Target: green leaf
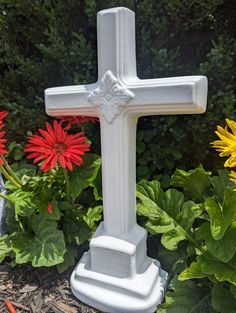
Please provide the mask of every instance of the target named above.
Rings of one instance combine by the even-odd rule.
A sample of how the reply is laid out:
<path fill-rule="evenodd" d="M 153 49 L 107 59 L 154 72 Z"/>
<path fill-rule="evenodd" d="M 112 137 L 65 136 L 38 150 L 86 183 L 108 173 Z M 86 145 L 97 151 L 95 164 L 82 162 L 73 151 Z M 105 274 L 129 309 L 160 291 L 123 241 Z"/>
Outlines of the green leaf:
<path fill-rule="evenodd" d="M 171 184 L 172 186 L 177 187 L 183 188 L 184 193 L 187 198 L 195 201 L 204 199 L 204 197 L 208 192 L 211 185 L 211 183 L 210 174 L 204 170 L 202 166 L 199 166 L 199 167 L 195 169 L 188 172 L 178 169 L 175 171 L 172 177 Z"/>
<path fill-rule="evenodd" d="M 24 164 L 24 165 L 17 169 L 16 174 L 21 180 L 24 186 L 31 178 L 32 176 L 33 178 L 36 174 L 37 167 L 33 165 Z"/>
<path fill-rule="evenodd" d="M 236 313 L 236 300 L 230 292 L 230 290 L 224 286 L 219 284 L 218 284 L 213 287 L 212 296 L 212 305 L 214 309 L 218 312 L 223 313 Z"/>
<path fill-rule="evenodd" d="M 173 291 L 167 292 L 166 297 L 166 303 L 159 305 L 157 312 L 160 313 L 201 313 L 205 312 L 210 313 L 216 312 L 211 308 L 210 299 L 211 301 L 211 293 L 209 292 L 205 293 L 203 289 L 197 286 L 195 282 L 189 281 L 182 282 L 178 281 L 177 276 L 172 280 L 170 285 Z"/>
<path fill-rule="evenodd" d="M 192 201 L 188 201 L 184 202 L 184 197 L 182 193 L 174 189 L 170 189 L 165 192 L 161 190 L 159 182 L 155 181 L 149 182 L 142 180 L 137 186 L 137 196 L 141 201 L 137 207 L 138 214 L 146 216 L 148 220 L 145 226 L 152 234 L 164 233 L 161 239 L 162 244 L 169 250 L 173 250 L 177 249 L 178 243 L 183 240 L 188 239 L 193 243 L 194 241 L 191 231 L 193 221 L 200 215 L 202 211 L 199 206 Z"/>
<path fill-rule="evenodd" d="M 64 255 L 64 261 L 62 263 L 58 264 L 57 265 L 57 269 L 59 273 L 63 273 L 64 272 L 68 269 L 75 264 L 75 262 L 78 252 L 76 248 L 72 245 L 66 247 L 66 253 Z"/>
<path fill-rule="evenodd" d="M 225 189 L 224 194 L 224 198 L 223 205 L 220 205 L 222 204 L 216 202 L 215 198 L 210 198 L 206 199 L 205 204 L 205 208 L 208 213 L 210 216 L 210 221 L 212 236 L 217 240 L 221 239 L 223 237 L 226 230 L 232 222 L 236 220 L 236 209 L 235 211 L 236 203 L 236 192 L 228 189 Z"/>
<path fill-rule="evenodd" d="M 219 240 L 215 240 L 213 237 L 211 232 L 209 223 L 205 223 L 201 225 L 197 231 L 198 235 L 199 238 L 204 239 L 206 247 L 211 254 L 218 259 L 223 262 L 227 262 L 230 261 L 236 252 L 236 222 L 234 222 L 226 231 L 223 238 Z"/>
<path fill-rule="evenodd" d="M 158 181 L 154 181 L 148 182 L 145 180 L 143 180 L 137 184 L 137 196 L 141 201 L 141 203 L 139 203 L 137 208 L 138 214 L 143 215 L 151 219 L 158 219 L 161 212 L 158 212 L 159 209 L 157 203 L 160 196 L 161 191 L 160 184 Z"/>
<path fill-rule="evenodd" d="M 84 164 L 80 167 L 77 168 L 71 173 L 70 178 L 70 187 L 71 197 L 76 198 L 81 194 L 82 190 L 86 188 L 91 185 L 96 178 L 100 167 L 101 165 L 101 158 L 98 156 L 94 154 L 87 154 L 84 158 Z"/>
<path fill-rule="evenodd" d="M 32 215 L 35 211 L 36 210 L 36 206 L 34 202 L 34 196 L 32 192 L 22 191 L 23 190 L 18 190 L 8 195 L 7 196 L 8 200 L 15 204 L 15 208 L 16 214 L 22 216 L 28 216 Z"/>
<path fill-rule="evenodd" d="M 78 230 L 75 236 L 74 237 L 75 241 L 77 245 L 80 245 L 87 241 L 91 239 L 92 233 L 90 229 L 86 223 L 81 222 L 80 221 Z"/>
<path fill-rule="evenodd" d="M 231 181 L 229 179 L 229 171 L 225 169 L 223 170 L 218 170 L 218 176 L 215 176 L 211 178 L 213 187 L 213 193 L 217 200 L 217 201 L 222 202 L 223 202 L 224 196 L 224 191 L 226 187 L 233 189 L 235 188 L 235 184 Z"/>
<path fill-rule="evenodd" d="M 83 244 L 85 242 L 90 239 L 92 234 L 91 230 L 87 224 L 86 222 L 77 220 L 78 221 L 74 221 L 70 219 L 68 221 L 67 219 L 64 225 L 64 232 L 66 233 L 69 244 L 74 242 L 79 245 Z"/>
<path fill-rule="evenodd" d="M 200 268 L 202 273 L 206 274 L 206 276 L 210 275 L 214 275 L 215 277 L 219 282 L 223 282 L 227 281 L 232 284 L 236 285 L 236 254 L 228 263 L 222 262 L 218 260 L 212 256 L 206 253 L 205 254 L 197 257 L 197 263 Z"/>
<path fill-rule="evenodd" d="M 83 216 L 84 221 L 85 221 L 90 228 L 91 229 L 93 229 L 96 225 L 95 223 L 98 221 L 100 221 L 102 217 L 102 211 L 103 207 L 101 206 L 97 206 L 93 208 L 89 208 L 86 215 Z"/>
<path fill-rule="evenodd" d="M 96 177 L 91 183 L 90 181 L 90 185 L 93 189 L 93 192 L 95 200 L 97 201 L 102 200 L 102 175 L 101 168 L 100 168 Z"/>
<path fill-rule="evenodd" d="M 231 285 L 230 288 L 230 290 L 235 299 L 236 299 L 236 285 Z"/>
<path fill-rule="evenodd" d="M 64 255 L 66 251 L 63 232 L 57 229 L 57 223 L 54 221 L 49 221 L 39 216 L 32 216 L 30 222 L 32 228 L 33 234 L 23 232 L 19 232 L 15 233 L 11 236 L 12 242 L 12 248 L 16 255 L 16 263 L 21 264 L 31 262 L 33 267 L 51 266 L 56 265 L 64 261 Z"/>
<path fill-rule="evenodd" d="M 187 266 L 187 262 L 188 256 L 187 250 L 185 246 L 183 246 L 178 249 L 174 251 L 172 251 L 168 250 L 161 245 L 157 246 L 159 247 L 155 247 L 158 249 L 158 260 L 159 260 L 161 264 L 163 269 L 167 271 L 170 275 L 174 276 L 178 273 L 182 272 Z"/>
<path fill-rule="evenodd" d="M 179 280 L 182 281 L 195 278 L 204 278 L 206 276 L 205 274 L 201 272 L 201 268 L 200 264 L 196 262 L 192 262 L 190 266 L 183 271 L 178 277 Z"/>
<path fill-rule="evenodd" d="M 39 199 L 39 202 L 37 203 L 40 214 L 45 218 L 49 220 L 56 220 L 56 221 L 60 220 L 61 216 L 61 211 L 60 213 L 59 207 L 57 201 L 53 200 L 51 202 L 53 208 L 52 213 L 53 214 L 49 214 L 47 210 L 48 205 L 48 201 L 42 201 L 42 199 Z"/>
<path fill-rule="evenodd" d="M 18 222 L 19 221 L 16 221 L 15 211 L 14 204 L 13 204 L 10 202 L 5 202 L 6 214 L 6 225 L 7 223 L 9 233 L 11 233 L 16 232 L 20 230 L 20 226 Z"/>
<path fill-rule="evenodd" d="M 4 235 L 0 237 L 0 264 L 5 258 L 6 257 L 7 257 L 12 250 L 9 240 L 9 236 L 8 235 Z"/>

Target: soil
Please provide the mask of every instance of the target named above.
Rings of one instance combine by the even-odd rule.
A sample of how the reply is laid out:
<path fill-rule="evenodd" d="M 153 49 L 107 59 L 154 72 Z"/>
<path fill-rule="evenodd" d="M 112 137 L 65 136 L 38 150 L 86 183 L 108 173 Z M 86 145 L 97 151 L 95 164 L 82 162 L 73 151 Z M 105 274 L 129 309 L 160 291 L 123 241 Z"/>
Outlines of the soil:
<path fill-rule="evenodd" d="M 15 308 L 17 313 L 95 313 L 102 313 L 82 303 L 74 297 L 70 290 L 69 283 L 70 276 L 73 269 L 69 270 L 62 274 L 58 274 L 55 268 L 45 268 L 35 269 L 29 266 L 12 267 L 7 264 L 0 265 L 0 313 L 9 313 L 5 304 L 5 300 L 9 299 Z"/>

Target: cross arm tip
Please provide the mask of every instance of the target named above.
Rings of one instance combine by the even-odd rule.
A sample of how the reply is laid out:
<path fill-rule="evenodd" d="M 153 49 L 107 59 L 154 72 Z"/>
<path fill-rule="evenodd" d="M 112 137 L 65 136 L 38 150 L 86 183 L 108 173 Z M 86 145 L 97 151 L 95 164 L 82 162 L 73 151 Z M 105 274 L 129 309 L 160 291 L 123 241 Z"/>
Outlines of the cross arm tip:
<path fill-rule="evenodd" d="M 98 17 L 100 17 L 106 14 L 129 14 L 134 15 L 135 13 L 131 10 L 125 7 L 116 7 L 112 8 L 106 9 L 100 11 L 97 13 Z"/>
<path fill-rule="evenodd" d="M 197 112 L 195 113 L 199 114 L 203 113 L 206 111 L 207 103 L 208 84 L 208 81 L 206 76 L 197 76 L 196 78 L 195 85 L 194 102 L 197 109 Z"/>

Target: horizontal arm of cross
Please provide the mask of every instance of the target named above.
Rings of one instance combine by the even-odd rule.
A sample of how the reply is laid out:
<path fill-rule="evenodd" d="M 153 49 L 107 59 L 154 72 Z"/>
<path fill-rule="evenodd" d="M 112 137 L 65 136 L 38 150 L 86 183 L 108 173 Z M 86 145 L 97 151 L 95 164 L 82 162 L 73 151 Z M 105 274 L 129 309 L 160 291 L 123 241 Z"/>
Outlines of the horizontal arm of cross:
<path fill-rule="evenodd" d="M 137 112 L 137 116 L 168 114 L 197 114 L 205 112 L 207 99 L 207 78 L 203 76 L 187 76 L 185 77 L 179 77 L 155 79 L 148 79 L 144 80 L 136 79 L 125 82 L 127 88 L 135 94 L 135 98 L 133 98 L 129 104 L 129 110 Z"/>
<path fill-rule="evenodd" d="M 197 114 L 202 113 L 206 110 L 207 88 L 207 79 L 203 76 L 187 76 L 185 77 L 179 77 L 141 80 L 137 78 L 133 78 L 119 77 L 119 84 L 134 94 L 134 96 L 126 108 L 128 112 L 138 116 L 166 114 Z M 45 91 L 46 113 L 52 116 L 67 115 L 76 115 L 99 116 L 99 109 L 90 102 L 88 98 L 91 93 L 99 87 L 99 82 L 95 84 L 72 86 L 64 87 L 50 88 Z"/>
<path fill-rule="evenodd" d="M 79 115 L 94 116 L 98 116 L 97 110 L 88 100 L 88 96 L 93 90 L 97 88 L 97 84 L 89 84 L 87 85 L 80 85 L 61 87 L 49 88 L 45 90 L 45 97 L 46 113 L 51 116 Z"/>

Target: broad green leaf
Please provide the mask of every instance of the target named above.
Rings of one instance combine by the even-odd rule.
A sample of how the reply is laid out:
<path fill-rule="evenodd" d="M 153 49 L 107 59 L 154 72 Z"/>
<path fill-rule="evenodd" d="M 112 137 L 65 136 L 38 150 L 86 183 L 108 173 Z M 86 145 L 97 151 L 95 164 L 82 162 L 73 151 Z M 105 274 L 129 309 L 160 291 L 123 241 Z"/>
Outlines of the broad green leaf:
<path fill-rule="evenodd" d="M 208 250 L 212 255 L 218 259 L 223 262 L 228 262 L 235 255 L 236 251 L 236 222 L 234 222 L 226 231 L 223 238 L 219 240 L 215 240 L 213 237 L 211 232 L 209 223 L 205 223 L 201 225 L 197 231 L 197 236 L 205 241 L 205 244 Z"/>
<path fill-rule="evenodd" d="M 58 206 L 59 210 L 65 211 L 67 210 L 71 211 L 73 209 L 73 205 L 70 203 L 66 201 L 60 201 L 59 203 L 58 201 Z"/>
<path fill-rule="evenodd" d="M 162 245 L 167 249 L 172 251 L 177 249 L 178 247 L 178 243 L 186 239 L 186 235 L 181 228 L 177 226 L 176 228 L 162 235 L 161 240 Z"/>
<path fill-rule="evenodd" d="M 91 229 L 93 229 L 94 228 L 96 224 L 95 224 L 96 222 L 101 220 L 102 215 L 102 211 L 103 207 L 101 206 L 97 206 L 93 208 L 89 208 L 87 212 L 83 217 L 84 220 L 90 228 Z"/>
<path fill-rule="evenodd" d="M 162 191 L 160 187 L 160 183 L 158 181 L 154 181 L 148 182 L 145 180 L 141 180 L 137 185 L 137 197 L 141 200 L 141 204 L 139 204 L 137 209 L 139 214 L 147 217 L 151 219 L 151 218 L 158 219 L 160 212 L 158 212 L 158 206 L 157 204 L 161 196 Z"/>
<path fill-rule="evenodd" d="M 66 253 L 64 255 L 64 261 L 62 263 L 58 264 L 57 265 L 57 269 L 59 273 L 63 273 L 64 272 L 69 268 L 75 264 L 76 259 L 78 252 L 76 248 L 72 245 L 66 247 Z"/>
<path fill-rule="evenodd" d="M 236 299 L 236 285 L 231 285 L 230 288 L 230 290 L 235 299 Z"/>
<path fill-rule="evenodd" d="M 39 216 L 33 216 L 30 221 L 31 226 L 32 228 L 33 234 L 23 232 L 19 232 L 15 233 L 11 236 L 12 242 L 12 248 L 16 255 L 16 263 L 21 264 L 31 262 L 33 267 L 51 266 L 56 265 L 64 261 L 64 255 L 66 251 L 63 232 L 57 229 L 57 223 L 54 221 L 50 221 L 43 218 Z"/>
<path fill-rule="evenodd" d="M 216 279 L 220 282 L 224 282 L 227 281 L 232 284 L 236 285 L 236 254 L 228 263 L 222 262 L 220 261 L 206 253 L 205 254 L 197 257 L 197 262 L 201 269 L 201 272 L 208 275 L 214 275 Z"/>
<path fill-rule="evenodd" d="M 214 286 L 212 292 L 212 305 L 214 309 L 218 312 L 223 313 L 236 313 L 236 300 L 231 293 L 229 289 L 222 285 L 218 284 Z"/>
<path fill-rule="evenodd" d="M 166 303 L 159 305 L 157 312 L 160 313 L 211 313 L 215 312 L 211 307 L 211 292 L 206 292 L 201 288 L 197 286 L 195 282 L 191 281 L 187 281 L 183 282 L 178 281 L 177 276 L 171 281 L 170 286 L 173 290 L 166 293 Z"/>
<path fill-rule="evenodd" d="M 195 169 L 188 172 L 178 169 L 175 171 L 172 177 L 171 184 L 172 186 L 177 187 L 183 188 L 184 193 L 187 198 L 195 201 L 204 199 L 204 197 L 209 191 L 211 184 L 210 174 L 204 170 L 202 166 L 199 166 L 199 167 Z"/>
<path fill-rule="evenodd" d="M 8 200 L 15 204 L 15 208 L 16 214 L 22 216 L 28 216 L 32 215 L 35 211 L 36 210 L 36 206 L 33 200 L 34 200 L 34 196 L 32 192 L 22 191 L 23 190 L 18 190 L 8 195 L 7 196 Z"/>
<path fill-rule="evenodd" d="M 80 245 L 87 241 L 91 239 L 92 233 L 90 229 L 86 223 L 81 222 L 80 221 L 79 226 L 77 233 L 74 238 L 77 245 Z"/>
<path fill-rule="evenodd" d="M 72 198 L 76 198 L 81 194 L 82 190 L 86 188 L 91 185 L 96 178 L 98 174 L 99 169 L 101 165 L 101 158 L 98 156 L 94 154 L 87 154 L 84 158 L 84 164 L 80 167 L 77 168 L 71 173 L 70 178 L 70 187 L 71 185 L 70 191 Z"/>
<path fill-rule="evenodd" d="M 20 230 L 20 226 L 18 222 L 17 220 L 16 222 L 15 209 L 14 204 L 13 204 L 10 202 L 5 202 L 6 214 L 6 225 L 7 223 L 9 233 L 11 233 L 16 232 Z"/>
<path fill-rule="evenodd" d="M 76 221 L 76 222 L 70 219 L 68 220 L 66 220 L 64 226 L 64 232 L 66 233 L 68 242 L 70 243 L 74 243 L 74 242 L 79 245 L 83 244 L 86 241 L 90 239 L 92 234 L 91 230 L 87 224 L 83 220 L 81 221 Z"/>
<path fill-rule="evenodd" d="M 212 236 L 217 240 L 221 239 L 223 237 L 226 230 L 232 222 L 236 220 L 236 192 L 228 189 L 225 189 L 224 194 L 224 199 L 223 204 L 217 203 L 215 199 L 213 198 L 208 198 L 205 202 L 205 208 L 208 213 L 210 217 L 210 221 Z"/>
<path fill-rule="evenodd" d="M 229 179 L 229 171 L 225 169 L 221 170 L 218 170 L 218 176 L 215 176 L 211 178 L 213 187 L 213 193 L 217 200 L 218 201 L 222 203 L 224 198 L 224 191 L 227 187 L 231 189 L 233 189 L 235 188 L 235 184 L 231 181 Z"/>
<path fill-rule="evenodd" d="M 49 220 L 56 220 L 56 221 L 60 220 L 61 214 L 60 210 L 59 209 L 57 201 L 53 200 L 52 202 L 51 200 L 52 208 L 53 206 L 52 214 L 49 214 L 47 210 L 48 205 L 48 201 L 41 201 L 37 203 L 40 214 L 45 218 Z M 41 200 L 40 198 L 39 200 Z"/>
<path fill-rule="evenodd" d="M 205 277 L 206 276 L 205 274 L 201 272 L 201 268 L 200 264 L 196 262 L 192 262 L 190 266 L 183 271 L 178 277 L 179 280 L 182 281 L 190 279 L 201 278 Z"/>
<path fill-rule="evenodd" d="M 7 257 L 12 250 L 9 240 L 9 236 L 8 235 L 4 235 L 0 237 L 0 264 L 5 258 L 6 257 Z"/>
<path fill-rule="evenodd" d="M 159 182 L 155 181 L 149 182 L 142 180 L 137 186 L 137 196 L 141 201 L 137 207 L 138 214 L 143 215 L 148 218 L 148 220 L 145 226 L 152 234 L 160 233 L 164 233 L 161 239 L 162 244 L 169 250 L 173 250 L 177 249 L 178 243 L 183 240 L 187 239 L 194 243 L 191 232 L 191 230 L 193 221 L 200 215 L 202 211 L 199 206 L 192 201 L 188 201 L 184 202 L 184 197 L 182 193 L 174 189 L 170 189 L 165 192 L 161 190 Z"/>
<path fill-rule="evenodd" d="M 188 253 L 187 253 L 185 245 L 183 245 L 178 249 L 174 251 L 172 251 L 168 250 L 161 245 L 155 248 L 158 249 L 158 260 L 159 260 L 161 264 L 163 269 L 167 271 L 170 275 L 174 276 L 179 273 L 183 271 L 187 266 Z"/>

